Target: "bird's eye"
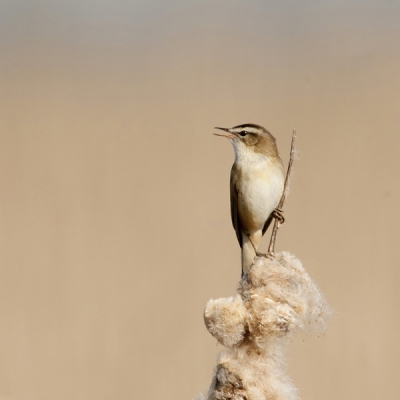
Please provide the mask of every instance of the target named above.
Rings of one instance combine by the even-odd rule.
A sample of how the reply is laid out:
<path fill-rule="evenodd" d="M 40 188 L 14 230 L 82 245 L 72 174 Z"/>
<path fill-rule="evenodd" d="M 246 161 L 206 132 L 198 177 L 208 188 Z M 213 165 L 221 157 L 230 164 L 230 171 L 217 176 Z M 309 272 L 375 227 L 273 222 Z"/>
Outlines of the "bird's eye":
<path fill-rule="evenodd" d="M 247 132 L 245 131 L 241 131 L 239 134 L 240 136 L 245 137 L 247 134 Z"/>

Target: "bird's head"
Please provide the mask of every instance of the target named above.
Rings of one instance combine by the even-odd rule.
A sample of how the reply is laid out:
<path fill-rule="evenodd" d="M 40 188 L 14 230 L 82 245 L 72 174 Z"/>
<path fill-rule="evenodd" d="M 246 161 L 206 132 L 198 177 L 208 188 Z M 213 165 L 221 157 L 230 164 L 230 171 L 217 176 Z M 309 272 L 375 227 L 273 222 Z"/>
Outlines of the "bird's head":
<path fill-rule="evenodd" d="M 223 134 L 219 133 L 214 133 L 214 135 L 225 137 L 229 139 L 234 147 L 235 153 L 237 158 L 240 158 L 245 155 L 250 155 L 254 153 L 258 155 L 263 155 L 275 158 L 279 158 L 278 150 L 275 139 L 271 133 L 261 126 L 249 123 L 236 126 L 232 128 L 224 128 L 218 127 L 214 128 L 227 132 Z"/>

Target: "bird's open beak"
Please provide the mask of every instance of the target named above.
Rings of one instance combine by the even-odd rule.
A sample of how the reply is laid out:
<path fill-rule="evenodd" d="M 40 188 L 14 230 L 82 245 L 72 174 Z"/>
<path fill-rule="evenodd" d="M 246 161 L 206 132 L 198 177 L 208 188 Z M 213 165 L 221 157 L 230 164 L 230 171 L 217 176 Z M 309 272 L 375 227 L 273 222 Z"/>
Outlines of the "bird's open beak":
<path fill-rule="evenodd" d="M 228 134 L 224 134 L 214 133 L 214 135 L 228 138 L 228 139 L 235 138 L 235 135 L 231 133 L 229 129 L 227 128 L 216 127 L 213 129 L 217 129 L 222 130 L 226 132 L 228 132 Z"/>

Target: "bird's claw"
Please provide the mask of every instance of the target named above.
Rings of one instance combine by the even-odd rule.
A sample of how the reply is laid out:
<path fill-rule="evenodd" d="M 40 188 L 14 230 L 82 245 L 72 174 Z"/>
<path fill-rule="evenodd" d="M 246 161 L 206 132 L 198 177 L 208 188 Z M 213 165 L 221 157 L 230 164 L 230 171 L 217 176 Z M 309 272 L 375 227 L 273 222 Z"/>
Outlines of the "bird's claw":
<path fill-rule="evenodd" d="M 277 219 L 280 224 L 283 224 L 285 221 L 285 217 L 283 215 L 283 210 L 279 208 L 277 208 L 272 212 L 272 216 L 276 219 Z"/>
<path fill-rule="evenodd" d="M 268 259 L 272 259 L 276 257 L 274 256 L 276 256 L 274 252 L 265 253 L 257 252 L 256 251 L 256 256 L 259 257 L 267 258 Z"/>

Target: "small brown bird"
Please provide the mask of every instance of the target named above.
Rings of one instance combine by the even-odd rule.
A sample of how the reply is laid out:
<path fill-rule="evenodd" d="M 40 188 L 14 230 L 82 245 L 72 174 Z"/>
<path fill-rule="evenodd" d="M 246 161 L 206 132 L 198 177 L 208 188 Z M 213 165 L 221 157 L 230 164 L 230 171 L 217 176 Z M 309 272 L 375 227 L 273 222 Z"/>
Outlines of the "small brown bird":
<path fill-rule="evenodd" d="M 230 183 L 231 217 L 238 241 L 242 250 L 242 277 L 248 272 L 255 256 L 262 237 L 265 233 L 274 217 L 282 219 L 281 210 L 276 209 L 283 192 L 285 177 L 283 163 L 279 156 L 275 138 L 264 128 L 255 124 L 242 124 L 229 129 L 216 127 L 215 129 L 224 130 L 226 134 L 214 134 L 228 138 L 234 147 L 235 155 L 235 160 L 231 170 Z"/>

